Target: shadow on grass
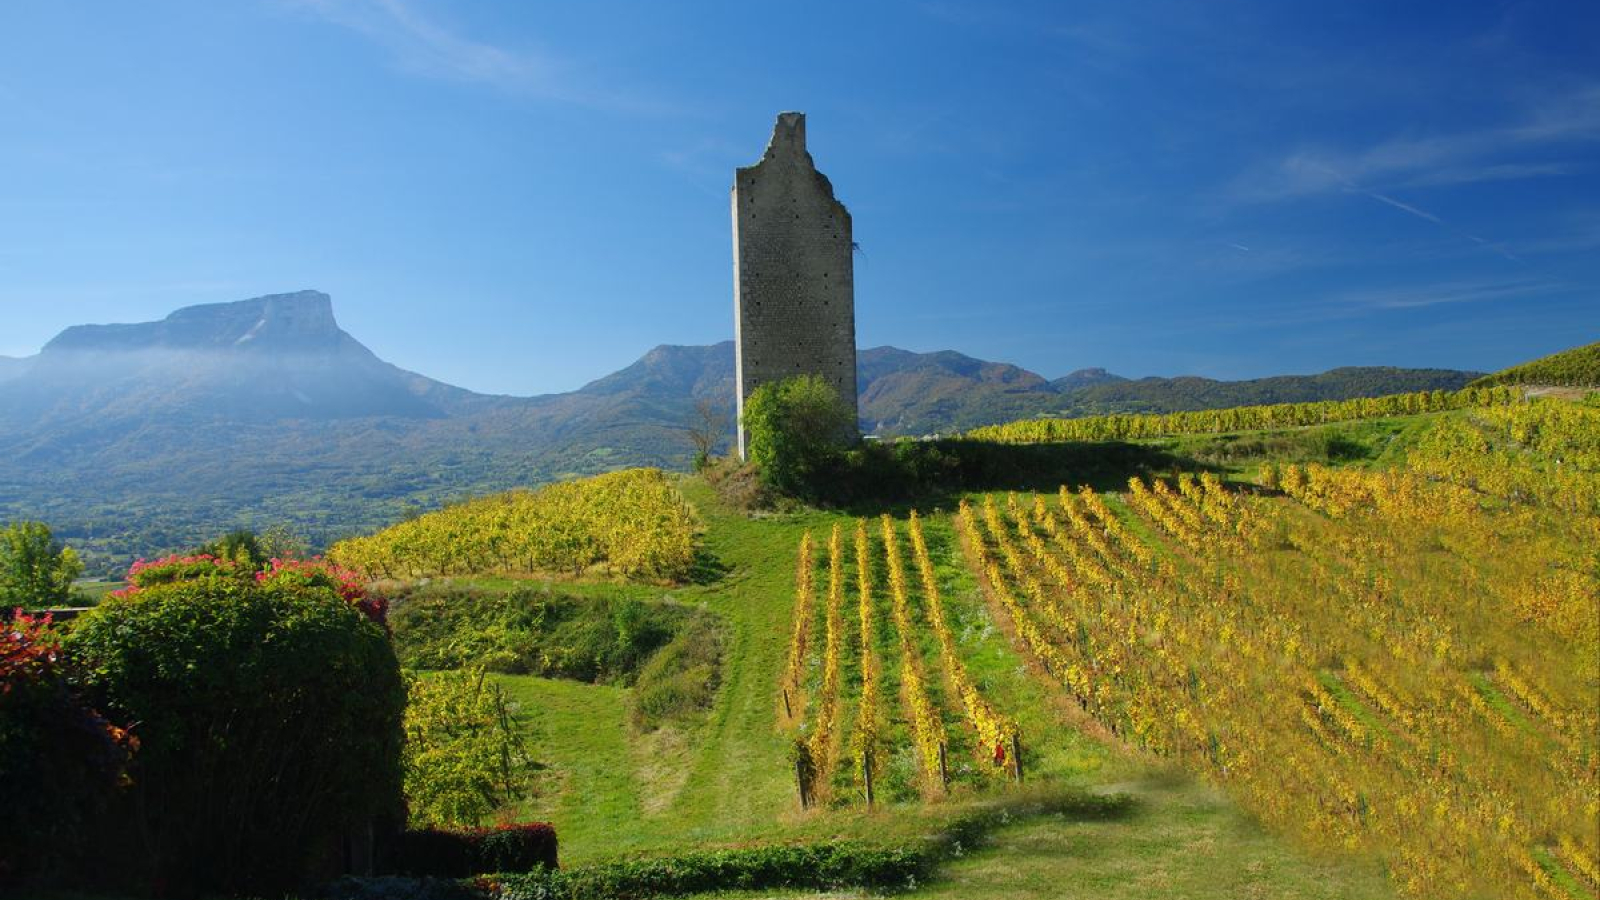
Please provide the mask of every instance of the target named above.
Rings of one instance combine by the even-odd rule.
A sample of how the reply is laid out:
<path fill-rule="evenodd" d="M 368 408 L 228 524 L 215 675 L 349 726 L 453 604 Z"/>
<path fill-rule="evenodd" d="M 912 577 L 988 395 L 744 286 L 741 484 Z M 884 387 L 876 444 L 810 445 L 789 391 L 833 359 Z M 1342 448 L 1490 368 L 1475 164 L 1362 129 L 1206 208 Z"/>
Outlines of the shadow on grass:
<path fill-rule="evenodd" d="M 939 865 L 981 847 L 998 829 L 1047 816 L 1076 821 L 1116 821 L 1134 815 L 1138 801 L 1126 794 L 1097 795 L 1076 791 L 1023 789 L 961 813 L 933 834 L 904 843 L 834 840 L 806 843 L 779 843 L 693 850 L 674 855 L 635 857 L 571 869 L 499 876 L 500 897 L 531 900 L 556 897 L 572 900 L 631 899 L 724 891 L 866 889 L 887 894 L 904 891 L 937 876 Z"/>
<path fill-rule="evenodd" d="M 1076 442 L 1020 445 L 961 440 L 900 443 L 891 450 L 869 451 L 878 458 L 854 472 L 846 467 L 831 486 L 832 507 L 862 517 L 886 512 L 901 516 L 911 509 L 954 508 L 964 494 L 999 490 L 1052 493 L 1063 485 L 1074 487 L 1087 484 L 1097 491 L 1125 490 L 1130 477 L 1170 476 L 1180 472 L 1223 472 L 1222 468 L 1169 448 L 1126 442 Z"/>
<path fill-rule="evenodd" d="M 697 585 L 711 585 L 721 580 L 733 569 L 704 547 L 697 547 L 688 576 L 688 582 Z"/>

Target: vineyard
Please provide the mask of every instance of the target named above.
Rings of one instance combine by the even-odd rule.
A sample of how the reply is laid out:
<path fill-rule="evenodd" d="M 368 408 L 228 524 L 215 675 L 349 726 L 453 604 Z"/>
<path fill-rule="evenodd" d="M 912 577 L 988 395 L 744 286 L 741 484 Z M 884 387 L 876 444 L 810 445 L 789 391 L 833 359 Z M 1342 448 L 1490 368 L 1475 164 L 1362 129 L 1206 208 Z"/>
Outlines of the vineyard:
<path fill-rule="evenodd" d="M 586 479 L 554 484 L 532 491 L 517 490 L 459 503 L 386 528 L 370 536 L 348 539 L 331 547 L 329 558 L 375 578 L 398 579 L 454 575 L 565 573 L 577 575 L 596 568 L 627 578 L 670 581 L 687 575 L 694 560 L 695 515 L 666 475 L 658 469 L 630 469 Z"/>
<path fill-rule="evenodd" d="M 965 435 L 966 439 L 1011 444 L 1128 440 L 1174 435 L 1297 427 L 1390 416 L 1401 416 L 1512 404 L 1522 397 L 1518 387 L 1476 387 L 1454 392 L 1435 391 L 1331 401 L 1248 406 L 1222 409 L 1143 415 L 1114 415 L 1068 419 L 1053 418 L 1026 420 L 974 429 Z"/>
<path fill-rule="evenodd" d="M 1564 385 L 1581 387 L 1600 385 L 1600 342 L 1573 348 L 1492 374 L 1473 382 L 1473 386 L 1507 385 Z"/>
<path fill-rule="evenodd" d="M 1123 739 L 1212 778 L 1267 825 L 1320 849 L 1378 855 L 1403 893 L 1418 896 L 1591 897 L 1600 889 L 1600 559 L 1600 408 L 1552 401 L 1493 406 L 1439 419 L 1392 470 L 1267 467 L 1258 486 L 1231 487 L 1212 475 L 1130 480 L 1125 494 L 1063 489 L 1056 495 L 963 501 L 957 520 L 964 550 L 996 614 L 1046 679 Z"/>
<path fill-rule="evenodd" d="M 1016 726 L 985 699 L 958 653 L 920 519 L 913 513 L 904 523 L 884 514 L 872 528 L 865 519 L 856 520 L 848 554 L 842 526 L 833 525 L 825 558 L 814 560 L 812 534 L 802 535 L 798 552 L 793 624 L 781 689 L 781 725 L 793 733 L 797 785 L 803 805 L 848 803 L 855 796 L 870 804 L 880 796 L 897 799 L 936 798 L 949 792 L 954 781 L 978 784 L 1021 776 Z M 937 643 L 937 652 L 927 653 L 920 635 L 931 632 Z M 846 691 L 854 686 L 855 709 L 848 716 Z M 817 585 L 826 583 L 819 610 Z M 908 576 L 907 549 L 915 576 Z"/>

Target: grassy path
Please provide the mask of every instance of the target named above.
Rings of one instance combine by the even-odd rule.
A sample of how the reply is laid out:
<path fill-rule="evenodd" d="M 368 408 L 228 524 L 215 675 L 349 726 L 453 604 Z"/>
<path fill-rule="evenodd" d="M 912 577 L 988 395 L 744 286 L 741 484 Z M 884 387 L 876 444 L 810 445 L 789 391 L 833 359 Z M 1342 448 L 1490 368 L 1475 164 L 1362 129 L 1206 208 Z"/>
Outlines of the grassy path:
<path fill-rule="evenodd" d="M 1303 858 L 1247 820 L 1221 794 L 1199 783 L 1180 781 L 1157 781 L 1118 786 L 1141 798 L 1135 814 L 1121 820 L 1071 821 L 1053 818 L 1024 822 L 999 834 L 993 846 L 944 866 L 937 881 L 915 893 L 916 897 L 1011 900 L 1073 896 L 1116 900 L 1157 897 L 1167 900 L 1223 900 L 1288 897 L 1349 900 L 1393 897 L 1392 887 L 1379 865 L 1359 866 Z"/>
<path fill-rule="evenodd" d="M 725 510 L 702 481 L 686 478 L 681 487 L 707 524 L 703 545 L 723 574 L 711 582 L 670 589 L 598 584 L 591 587 L 703 605 L 721 615 L 727 627 L 722 686 L 706 721 L 694 731 L 667 741 L 633 733 L 626 722 L 627 690 L 526 677 L 507 677 L 504 683 L 534 713 L 534 757 L 551 768 L 545 791 L 521 812 L 556 822 L 565 865 L 592 862 L 637 852 L 670 853 L 688 848 L 836 837 L 901 842 L 933 831 L 963 810 L 983 785 L 1006 790 L 978 771 L 959 777 L 954 797 L 938 803 L 886 802 L 869 814 L 860 806 L 800 813 L 787 757 L 789 737 L 777 728 L 777 687 L 790 636 L 795 548 L 807 528 L 825 549 L 828 529 L 844 516 L 819 512 L 751 518 Z M 1084 897 L 1251 897 L 1386 898 L 1394 895 L 1381 871 L 1311 859 L 1254 826 L 1218 792 L 1195 782 L 1153 778 L 1151 762 L 1079 730 L 1082 719 L 1017 653 L 991 616 L 973 577 L 963 564 L 949 519 L 936 515 L 925 520 L 941 588 L 964 658 L 987 696 L 1022 724 L 1034 785 L 1134 791 L 1139 796 L 1136 814 L 1117 821 L 1028 820 L 998 831 L 987 846 L 946 863 L 937 880 L 914 891 L 914 896 L 975 898 Z M 955 767 L 976 766 L 959 711 L 945 709 L 954 749 L 965 748 Z M 932 634 L 917 635 L 935 693 L 945 693 Z M 897 650 L 883 640 L 888 628 L 887 608 L 880 610 L 879 655 L 889 661 Z M 845 688 L 841 712 L 854 709 L 854 680 Z M 825 596 L 825 566 L 819 566 L 818 607 Z M 898 695 L 885 693 L 893 718 L 899 718 Z M 854 581 L 846 603 L 854 616 Z M 747 896 L 817 896 L 761 893 Z"/>
<path fill-rule="evenodd" d="M 721 513 L 710 491 L 696 480 L 683 485 L 690 499 L 707 519 L 706 550 L 730 571 L 718 582 L 684 592 L 684 599 L 698 598 L 726 618 L 729 628 L 722 687 L 711 715 L 697 737 L 700 748 L 686 787 L 672 810 L 690 838 L 716 838 L 755 829 L 766 830 L 791 807 L 791 786 L 783 762 L 788 751 L 784 737 L 774 729 L 776 702 L 774 693 L 784 661 L 791 620 L 794 556 L 800 537 L 808 526 L 821 535 L 833 518 L 817 514 L 761 521 Z"/>
<path fill-rule="evenodd" d="M 521 817 L 559 822 L 563 860 L 580 862 L 611 849 L 634 832 L 634 824 L 640 817 L 640 802 L 630 753 L 623 690 L 613 687 L 531 676 L 496 676 L 530 726 L 536 746 L 535 758 L 549 769 L 538 796 L 517 811 Z"/>

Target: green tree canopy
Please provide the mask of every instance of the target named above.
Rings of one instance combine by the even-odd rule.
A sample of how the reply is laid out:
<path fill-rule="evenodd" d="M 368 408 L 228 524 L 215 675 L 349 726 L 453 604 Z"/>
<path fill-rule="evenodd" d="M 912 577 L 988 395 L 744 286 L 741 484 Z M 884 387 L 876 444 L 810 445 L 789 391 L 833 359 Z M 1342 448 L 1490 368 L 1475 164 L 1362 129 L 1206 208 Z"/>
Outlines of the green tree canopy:
<path fill-rule="evenodd" d="M 198 548 L 197 552 L 232 561 L 255 570 L 263 568 L 270 557 L 265 548 L 261 539 L 250 529 L 235 529 L 215 540 Z"/>
<path fill-rule="evenodd" d="M 48 526 L 41 522 L 25 521 L 11 524 L 0 530 L 0 608 L 22 607 L 28 609 L 67 605 L 70 600 L 73 581 L 82 573 L 83 565 L 75 551 L 57 542 Z"/>
<path fill-rule="evenodd" d="M 816 478 L 827 470 L 845 448 L 854 432 L 855 415 L 825 380 L 818 375 L 802 375 L 760 385 L 746 398 L 744 409 L 747 460 L 756 466 L 763 482 L 776 491 L 794 496 L 810 496 L 816 493 Z"/>

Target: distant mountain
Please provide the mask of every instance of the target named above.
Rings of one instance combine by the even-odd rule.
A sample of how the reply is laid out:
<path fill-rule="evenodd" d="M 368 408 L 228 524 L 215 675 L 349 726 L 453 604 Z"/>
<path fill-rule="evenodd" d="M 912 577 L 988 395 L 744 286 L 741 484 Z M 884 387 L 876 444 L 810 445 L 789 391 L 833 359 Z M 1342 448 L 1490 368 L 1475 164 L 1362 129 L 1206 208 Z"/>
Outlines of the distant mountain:
<path fill-rule="evenodd" d="M 1070 373 L 1051 382 L 1052 386 L 1059 392 L 1067 392 L 1099 384 L 1124 382 L 1129 379 L 1108 372 L 1103 368 L 1083 368 Z"/>
<path fill-rule="evenodd" d="M 5 356 L 0 356 L 0 383 L 22 375 L 32 364 L 34 357 L 20 358 Z"/>
<path fill-rule="evenodd" d="M 1074 408 L 1104 412 L 1169 412 L 1268 404 L 1310 402 L 1430 390 L 1458 390 L 1474 379 L 1478 373 L 1451 370 L 1380 367 L 1345 367 L 1314 375 L 1294 375 L 1228 382 L 1193 376 L 1107 380 L 1071 391 Z"/>
<path fill-rule="evenodd" d="M 0 387 L 0 426 L 34 429 L 147 418 L 154 412 L 186 418 L 225 417 L 232 420 L 269 421 L 284 418 L 334 419 L 365 415 L 435 418 L 448 414 L 439 404 L 457 390 L 435 382 L 427 388 L 414 383 L 419 377 L 385 363 L 336 325 L 328 295 L 309 291 L 180 309 L 159 322 L 122 325 L 85 325 L 68 328 L 46 345 L 26 370 Z"/>
<path fill-rule="evenodd" d="M 568 393 L 529 397 L 491 396 L 460 389 L 385 363 L 337 324 L 327 295 L 305 291 L 177 310 L 161 322 L 70 327 L 27 360 L 0 358 L 0 521 L 29 517 L 46 520 L 104 571 L 126 564 L 131 556 L 190 546 L 232 527 L 286 523 L 319 545 L 458 497 L 632 465 L 686 466 L 693 451 L 685 429 L 700 399 L 724 405 L 732 425 L 734 344 L 656 347 L 631 365 Z M 948 352 L 920 353 L 879 346 L 859 353 L 859 409 L 865 431 L 882 436 L 946 433 L 1027 416 L 1084 414 L 1117 409 L 1176 409 L 1460 386 L 1473 374 L 1422 370 L 1364 369 L 1235 383 L 1186 378 L 1127 380 L 1098 369 L 1084 369 L 1053 382 L 1025 369 Z"/>
<path fill-rule="evenodd" d="M 1478 386 L 1509 384 L 1587 387 L 1600 387 L 1600 341 L 1539 358 L 1483 377 L 1473 383 Z"/>
<path fill-rule="evenodd" d="M 858 352 L 859 413 L 864 431 L 882 436 L 947 432 L 1022 416 L 1035 409 L 1043 397 L 1055 395 L 1048 382 L 1039 375 L 1012 365 L 979 360 L 951 351 L 919 354 L 890 347 L 877 347 Z"/>

